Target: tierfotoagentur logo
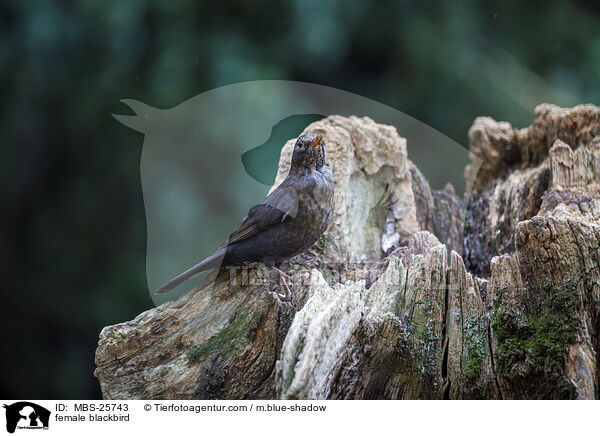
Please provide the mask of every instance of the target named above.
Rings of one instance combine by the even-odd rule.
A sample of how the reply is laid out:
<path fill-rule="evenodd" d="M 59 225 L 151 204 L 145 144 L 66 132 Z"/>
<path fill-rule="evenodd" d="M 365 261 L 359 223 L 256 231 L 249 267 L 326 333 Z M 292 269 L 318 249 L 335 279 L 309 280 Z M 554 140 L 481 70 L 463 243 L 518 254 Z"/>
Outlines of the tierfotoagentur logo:
<path fill-rule="evenodd" d="M 14 433 L 16 429 L 48 429 L 50 416 L 50 411 L 43 407 L 34 403 L 22 401 L 8 405 L 4 404 L 6 419 L 6 430 L 10 433 Z"/>

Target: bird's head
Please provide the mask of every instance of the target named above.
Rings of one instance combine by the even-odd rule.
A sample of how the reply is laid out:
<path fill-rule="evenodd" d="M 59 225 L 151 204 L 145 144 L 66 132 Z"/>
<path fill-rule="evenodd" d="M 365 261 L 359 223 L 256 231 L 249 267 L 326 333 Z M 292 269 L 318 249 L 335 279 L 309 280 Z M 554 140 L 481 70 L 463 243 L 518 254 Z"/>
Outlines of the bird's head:
<path fill-rule="evenodd" d="M 325 140 L 323 135 L 309 134 L 299 136 L 295 144 L 292 159 L 292 169 L 308 169 L 311 173 L 319 169 L 325 165 Z"/>

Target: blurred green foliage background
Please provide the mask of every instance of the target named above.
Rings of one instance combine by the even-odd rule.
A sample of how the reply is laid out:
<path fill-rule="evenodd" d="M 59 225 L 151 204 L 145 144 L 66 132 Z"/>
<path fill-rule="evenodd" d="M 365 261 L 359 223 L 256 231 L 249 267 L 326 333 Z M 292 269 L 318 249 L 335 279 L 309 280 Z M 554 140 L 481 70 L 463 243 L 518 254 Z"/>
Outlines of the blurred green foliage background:
<path fill-rule="evenodd" d="M 566 106 L 600 101 L 600 3 L 579 4 L 559 0 L 504 3 L 502 7 L 474 0 L 432 2 L 355 0 L 351 2 L 306 0 L 264 1 L 59 1 L 42 0 L 5 2 L 0 7 L 0 80 L 1 97 L 0 194 L 0 253 L 2 357 L 0 396 L 7 398 L 100 398 L 100 391 L 92 369 L 98 333 L 104 325 L 125 321 L 152 306 L 146 283 L 145 264 L 146 230 L 139 171 L 142 136 L 115 121 L 110 114 L 127 112 L 118 100 L 129 97 L 165 109 L 209 89 L 238 81 L 281 79 L 311 82 L 344 89 L 379 101 L 414 116 L 466 146 L 466 133 L 475 116 L 488 115 L 522 128 L 530 123 L 534 106 L 545 101 Z"/>

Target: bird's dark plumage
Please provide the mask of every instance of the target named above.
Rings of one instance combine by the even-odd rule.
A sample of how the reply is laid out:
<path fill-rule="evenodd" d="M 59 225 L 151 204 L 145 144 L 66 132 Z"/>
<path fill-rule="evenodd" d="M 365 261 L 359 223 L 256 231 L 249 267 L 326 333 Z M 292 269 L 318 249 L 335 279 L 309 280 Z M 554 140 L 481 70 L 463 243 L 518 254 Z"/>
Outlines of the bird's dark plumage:
<path fill-rule="evenodd" d="M 323 136 L 311 134 L 299 136 L 294 148 L 290 170 L 285 180 L 261 203 L 253 207 L 237 228 L 230 236 L 228 241 L 211 255 L 198 264 L 171 280 L 157 290 L 156 293 L 165 293 L 203 271 L 222 266 L 238 265 L 248 262 L 261 262 L 271 267 L 310 248 L 326 230 L 332 214 L 333 190 L 333 182 L 331 170 L 325 163 L 325 143 Z"/>

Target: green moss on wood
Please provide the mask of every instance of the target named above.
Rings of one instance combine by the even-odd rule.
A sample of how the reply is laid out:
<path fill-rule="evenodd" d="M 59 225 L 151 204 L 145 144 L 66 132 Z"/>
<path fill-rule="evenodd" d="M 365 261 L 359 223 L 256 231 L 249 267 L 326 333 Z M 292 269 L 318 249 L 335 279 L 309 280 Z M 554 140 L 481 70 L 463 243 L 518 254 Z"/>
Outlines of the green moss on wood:
<path fill-rule="evenodd" d="M 202 362 L 215 353 L 223 353 L 227 355 L 235 355 L 244 350 L 247 343 L 248 322 L 249 314 L 246 312 L 239 312 L 231 323 L 226 327 L 213 336 L 206 342 L 188 350 L 188 360 L 189 364 L 193 364 Z"/>
<path fill-rule="evenodd" d="M 530 301 L 526 307 L 517 302 L 506 302 L 500 297 L 494 304 L 492 315 L 492 324 L 497 340 L 495 356 L 499 374 L 508 380 L 516 380 L 520 378 L 529 378 L 531 390 L 545 397 L 562 398 L 570 398 L 573 394 L 573 388 L 564 375 L 564 369 L 566 354 L 569 344 L 573 343 L 579 323 L 577 316 L 578 310 L 578 297 L 575 280 L 563 282 L 563 287 L 551 286 L 537 302 Z"/>
<path fill-rule="evenodd" d="M 472 381 L 480 377 L 481 372 L 481 368 L 486 352 L 485 345 L 487 340 L 486 335 L 485 321 L 478 316 L 472 316 L 466 319 L 464 326 L 464 331 L 467 350 L 467 360 L 464 371 L 464 374 L 467 380 Z"/>

